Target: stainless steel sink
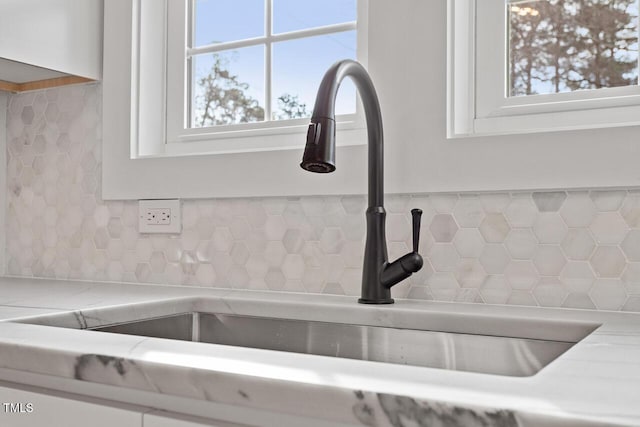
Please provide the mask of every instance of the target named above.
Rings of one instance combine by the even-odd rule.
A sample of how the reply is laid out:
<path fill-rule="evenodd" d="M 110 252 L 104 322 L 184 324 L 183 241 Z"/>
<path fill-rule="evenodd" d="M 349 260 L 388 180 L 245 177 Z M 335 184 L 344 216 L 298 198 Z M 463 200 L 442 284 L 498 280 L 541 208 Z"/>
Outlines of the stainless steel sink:
<path fill-rule="evenodd" d="M 573 346 L 574 342 L 565 342 L 417 330 L 320 322 L 205 313 L 186 313 L 177 315 L 108 326 L 92 329 L 97 331 L 255 348 L 371 361 L 512 376 L 531 376 Z"/>

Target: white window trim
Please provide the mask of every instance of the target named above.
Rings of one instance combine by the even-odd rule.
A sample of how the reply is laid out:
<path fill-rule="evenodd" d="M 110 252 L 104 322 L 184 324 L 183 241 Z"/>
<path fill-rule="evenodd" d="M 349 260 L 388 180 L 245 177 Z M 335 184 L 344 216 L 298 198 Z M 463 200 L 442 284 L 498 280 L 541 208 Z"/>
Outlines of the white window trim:
<path fill-rule="evenodd" d="M 329 177 L 319 177 L 304 171 L 299 166 L 305 141 L 307 120 L 302 119 L 293 126 L 262 131 L 258 137 L 251 135 L 259 131 L 248 130 L 246 135 L 232 134 L 227 148 L 217 142 L 215 149 L 200 141 L 180 145 L 165 143 L 166 138 L 164 124 L 166 114 L 163 91 L 157 90 L 158 84 L 166 79 L 166 70 L 163 65 L 166 54 L 165 38 L 167 0 L 109 0 L 105 5 L 103 104 L 103 169 L 102 198 L 107 199 L 175 198 L 244 197 L 255 196 L 284 196 L 306 194 L 355 194 L 364 192 L 366 180 L 366 130 L 361 122 L 351 127 L 348 122 L 338 127 L 337 150 L 343 164 L 359 164 L 354 169 L 340 168 Z M 358 5 L 358 49 L 359 61 L 366 63 L 369 36 L 367 31 L 368 11 L 368 0 L 359 0 Z M 153 4 L 154 13 L 142 15 L 140 10 L 146 3 Z M 246 148 L 246 139 L 264 144 Z M 141 43 L 146 43 L 144 52 L 139 49 Z"/>
<path fill-rule="evenodd" d="M 512 97 L 506 97 L 506 49 L 496 48 L 495 40 L 506 40 L 507 24 L 504 13 L 504 0 L 449 0 L 448 5 L 448 138 L 472 136 L 513 134 L 640 125 L 640 86 L 611 88 L 555 94 Z"/>

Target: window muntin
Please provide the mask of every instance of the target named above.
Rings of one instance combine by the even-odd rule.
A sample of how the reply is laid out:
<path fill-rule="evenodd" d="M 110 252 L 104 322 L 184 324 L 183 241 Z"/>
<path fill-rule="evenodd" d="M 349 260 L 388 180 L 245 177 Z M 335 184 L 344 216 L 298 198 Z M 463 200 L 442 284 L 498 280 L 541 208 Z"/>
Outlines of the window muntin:
<path fill-rule="evenodd" d="M 617 0 L 613 1 L 591 0 L 510 0 L 506 6 L 508 30 L 507 38 L 508 52 L 507 97 L 568 92 L 584 90 L 638 85 L 638 0 Z"/>
<path fill-rule="evenodd" d="M 229 14 L 229 21 L 233 22 L 241 5 L 231 0 L 190 0 L 192 26 L 188 30 L 187 40 L 191 46 L 186 51 L 186 76 L 188 89 L 184 92 L 186 115 L 185 131 L 207 128 L 211 131 L 229 130 L 229 126 L 259 122 L 293 120 L 310 116 L 317 86 L 323 73 L 331 63 L 344 58 L 356 59 L 356 0 L 333 1 L 335 7 L 331 8 L 317 2 L 308 2 L 277 0 L 243 0 L 244 7 L 251 8 L 249 23 L 236 24 L 224 23 L 221 36 L 208 29 L 204 23 L 210 21 L 202 15 L 212 15 L 212 23 Z M 337 113 L 352 114 L 356 113 L 355 90 L 349 81 L 342 90 L 337 101 Z M 261 21 L 256 18 L 259 7 L 262 11 Z M 287 31 L 276 34 L 275 29 Z"/>

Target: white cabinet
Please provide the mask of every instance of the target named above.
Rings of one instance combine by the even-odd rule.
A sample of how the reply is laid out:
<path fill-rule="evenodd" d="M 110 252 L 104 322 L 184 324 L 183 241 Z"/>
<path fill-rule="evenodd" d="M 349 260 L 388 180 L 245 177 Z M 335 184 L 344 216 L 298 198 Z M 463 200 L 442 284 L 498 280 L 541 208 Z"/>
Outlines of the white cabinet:
<path fill-rule="evenodd" d="M 0 386 L 0 426 L 23 427 L 89 427 L 140 427 L 142 423 L 142 413 L 145 409 L 121 405 L 109 405 L 104 401 L 89 399 L 78 400 L 65 393 L 50 394 L 21 387 L 19 389 Z"/>
<path fill-rule="evenodd" d="M 30 82 L 46 80 L 63 80 L 72 76 L 78 81 L 85 79 L 96 80 L 101 79 L 102 59 L 103 10 L 103 0 L 0 0 L 0 79 L 6 86 L 10 83 L 16 86 Z"/>

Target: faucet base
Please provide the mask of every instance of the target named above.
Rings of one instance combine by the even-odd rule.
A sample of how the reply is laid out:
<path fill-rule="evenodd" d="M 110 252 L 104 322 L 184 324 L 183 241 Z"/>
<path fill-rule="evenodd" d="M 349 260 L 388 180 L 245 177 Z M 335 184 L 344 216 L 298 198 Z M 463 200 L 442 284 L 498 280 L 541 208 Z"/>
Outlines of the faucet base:
<path fill-rule="evenodd" d="M 387 299 L 371 299 L 359 298 L 357 303 L 364 304 L 393 304 L 395 300 L 391 298 Z"/>

